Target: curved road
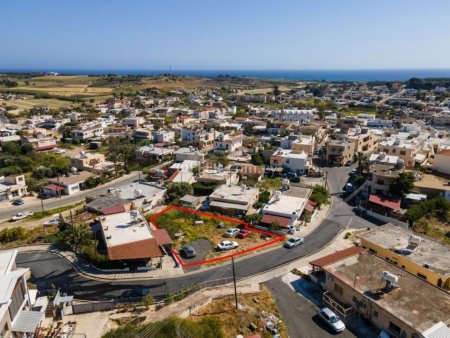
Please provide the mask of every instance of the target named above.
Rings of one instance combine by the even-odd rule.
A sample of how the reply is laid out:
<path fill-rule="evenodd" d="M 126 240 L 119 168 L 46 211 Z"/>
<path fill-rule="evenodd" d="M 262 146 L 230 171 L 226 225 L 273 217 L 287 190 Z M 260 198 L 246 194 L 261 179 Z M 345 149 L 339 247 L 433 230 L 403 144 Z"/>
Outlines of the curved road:
<path fill-rule="evenodd" d="M 107 299 L 119 296 L 126 290 L 138 286 L 148 287 L 153 296 L 159 297 L 178 290 L 184 287 L 208 280 L 223 278 L 232 276 L 230 266 L 223 266 L 189 275 L 167 279 L 159 279 L 144 281 L 98 281 L 89 279 L 79 275 L 65 259 L 49 252 L 23 252 L 18 255 L 17 262 L 18 266 L 31 268 L 32 275 L 31 282 L 35 282 L 40 290 L 49 288 L 52 283 L 80 299 L 90 299 L 94 300 Z M 358 228 L 365 228 L 373 226 L 371 222 L 356 216 L 351 207 L 342 201 L 339 195 L 347 179 L 349 168 L 330 168 L 328 178 L 329 185 L 333 196 L 333 205 L 328 216 L 316 230 L 306 237 L 303 245 L 292 249 L 280 248 L 237 261 L 235 265 L 237 279 L 260 273 L 309 254 L 319 249 L 333 239 L 339 231 L 347 227 Z"/>

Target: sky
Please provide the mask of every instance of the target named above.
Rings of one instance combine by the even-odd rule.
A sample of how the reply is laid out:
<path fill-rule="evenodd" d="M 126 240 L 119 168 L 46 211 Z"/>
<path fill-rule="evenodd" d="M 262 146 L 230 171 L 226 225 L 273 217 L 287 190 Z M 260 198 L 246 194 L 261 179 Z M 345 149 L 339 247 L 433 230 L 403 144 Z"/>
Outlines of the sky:
<path fill-rule="evenodd" d="M 450 68 L 450 0 L 444 0 L 237 0 L 41 0 L 37 1 L 15 0 L 0 0 L 0 69 L 69 69 L 99 70 L 103 69 L 148 70 L 180 69 L 185 70 L 254 70 L 285 69 L 306 70 L 329 69 L 373 69 Z"/>

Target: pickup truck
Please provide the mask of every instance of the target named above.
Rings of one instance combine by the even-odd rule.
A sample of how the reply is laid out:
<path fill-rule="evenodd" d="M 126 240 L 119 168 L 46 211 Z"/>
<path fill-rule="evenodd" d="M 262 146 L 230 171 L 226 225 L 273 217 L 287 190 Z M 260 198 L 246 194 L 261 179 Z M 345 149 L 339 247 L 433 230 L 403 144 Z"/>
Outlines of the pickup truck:
<path fill-rule="evenodd" d="M 15 221 L 27 218 L 28 217 L 33 215 L 33 212 L 29 211 L 30 212 L 20 212 L 15 214 L 11 217 L 11 221 Z"/>

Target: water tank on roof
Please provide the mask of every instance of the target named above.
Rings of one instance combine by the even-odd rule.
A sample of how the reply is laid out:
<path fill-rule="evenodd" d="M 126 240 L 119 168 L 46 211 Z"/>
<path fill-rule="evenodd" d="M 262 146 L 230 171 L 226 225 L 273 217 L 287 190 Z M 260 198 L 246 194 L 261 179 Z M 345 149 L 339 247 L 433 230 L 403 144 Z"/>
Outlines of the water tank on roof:
<path fill-rule="evenodd" d="M 387 271 L 383 271 L 382 274 L 382 278 L 383 280 L 388 282 L 388 287 L 393 287 L 397 286 L 398 278 L 397 276 Z"/>

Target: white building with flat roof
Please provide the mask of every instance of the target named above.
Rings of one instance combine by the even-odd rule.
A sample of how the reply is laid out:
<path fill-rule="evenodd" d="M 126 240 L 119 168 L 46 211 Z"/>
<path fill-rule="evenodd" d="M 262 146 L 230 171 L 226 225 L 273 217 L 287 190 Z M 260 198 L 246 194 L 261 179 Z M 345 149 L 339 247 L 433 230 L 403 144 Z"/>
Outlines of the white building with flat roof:
<path fill-rule="evenodd" d="M 261 222 L 269 225 L 273 222 L 277 222 L 282 227 L 293 226 L 301 215 L 307 203 L 307 199 L 305 198 L 283 195 L 278 190 L 271 199 L 262 209 L 262 217 Z"/>

